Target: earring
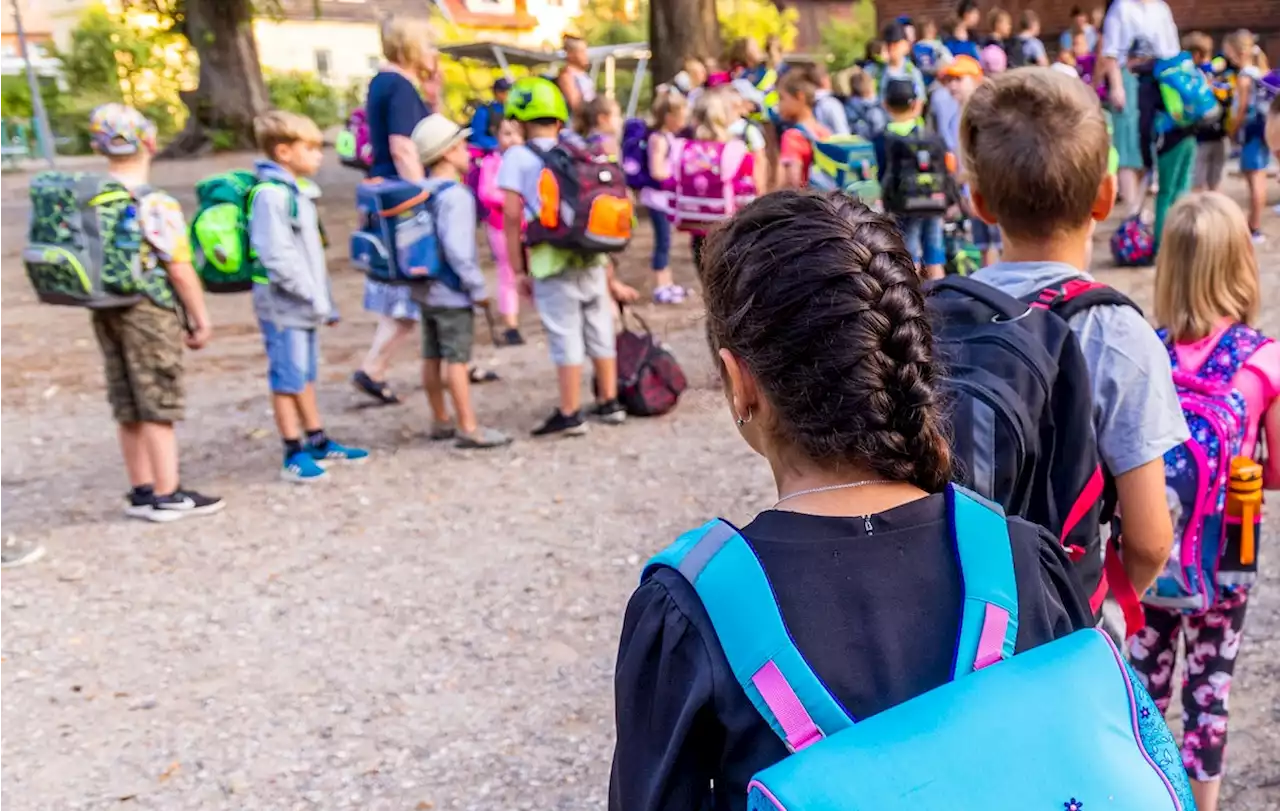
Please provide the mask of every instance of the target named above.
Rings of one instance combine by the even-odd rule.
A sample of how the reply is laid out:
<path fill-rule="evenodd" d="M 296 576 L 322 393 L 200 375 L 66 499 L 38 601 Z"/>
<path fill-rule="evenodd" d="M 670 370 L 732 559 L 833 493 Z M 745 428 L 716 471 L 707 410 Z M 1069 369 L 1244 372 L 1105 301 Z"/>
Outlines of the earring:
<path fill-rule="evenodd" d="M 736 420 L 736 425 L 740 428 L 749 423 L 750 423 L 753 415 L 751 410 L 749 408 L 748 412 L 748 416 L 744 419 L 738 416 Z"/>

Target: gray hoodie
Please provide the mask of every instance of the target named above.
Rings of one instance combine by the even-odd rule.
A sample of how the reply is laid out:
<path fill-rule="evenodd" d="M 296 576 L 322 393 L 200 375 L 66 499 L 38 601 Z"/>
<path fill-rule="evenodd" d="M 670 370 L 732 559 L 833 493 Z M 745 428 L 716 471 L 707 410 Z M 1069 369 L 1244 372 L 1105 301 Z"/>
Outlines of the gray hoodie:
<path fill-rule="evenodd" d="M 442 282 L 415 285 L 411 294 L 413 300 L 426 306 L 448 308 L 470 308 L 473 302 L 486 299 L 485 280 L 478 261 L 476 238 L 476 198 L 466 186 L 458 182 L 440 192 L 435 191 L 450 182 L 439 178 L 428 178 L 420 184 L 433 194 L 431 205 L 436 217 L 435 227 L 445 261 L 461 282 L 461 290 L 455 289 Z"/>
<path fill-rule="evenodd" d="M 269 283 L 253 285 L 254 310 L 257 317 L 278 327 L 316 328 L 335 316 L 315 200 L 320 191 L 314 184 L 306 183 L 302 187 L 291 173 L 275 162 L 263 160 L 255 165 L 259 181 L 271 180 L 280 182 L 262 184 L 256 190 L 250 212 L 250 245 L 266 273 Z M 296 199 L 296 216 L 292 210 Z"/>

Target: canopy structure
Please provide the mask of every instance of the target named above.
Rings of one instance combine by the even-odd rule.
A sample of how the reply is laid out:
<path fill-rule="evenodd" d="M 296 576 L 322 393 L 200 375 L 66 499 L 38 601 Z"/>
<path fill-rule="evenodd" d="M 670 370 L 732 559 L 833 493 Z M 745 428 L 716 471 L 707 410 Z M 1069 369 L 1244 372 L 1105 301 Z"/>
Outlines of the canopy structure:
<path fill-rule="evenodd" d="M 634 117 L 639 101 L 640 92 L 650 56 L 648 43 L 629 43 L 588 48 L 591 78 L 598 83 L 601 69 L 604 73 L 604 93 L 613 99 L 616 88 L 616 71 L 619 66 L 635 70 L 635 78 L 625 110 L 626 118 Z M 536 51 L 493 42 L 475 42 L 441 47 L 440 52 L 455 59 L 477 61 L 500 68 L 508 78 L 513 78 L 510 67 L 518 66 L 530 69 L 554 65 L 564 60 L 564 51 Z"/>

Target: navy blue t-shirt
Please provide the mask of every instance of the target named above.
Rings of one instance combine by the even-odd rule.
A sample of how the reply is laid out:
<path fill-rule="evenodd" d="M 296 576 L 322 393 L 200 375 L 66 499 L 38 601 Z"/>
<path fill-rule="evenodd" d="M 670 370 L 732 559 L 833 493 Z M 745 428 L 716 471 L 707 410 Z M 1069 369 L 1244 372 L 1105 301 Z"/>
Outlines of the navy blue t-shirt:
<path fill-rule="evenodd" d="M 370 177 L 398 177 L 398 172 L 392 159 L 388 138 L 392 135 L 410 136 L 415 126 L 432 112 L 413 84 L 401 74 L 387 71 L 379 73 L 370 81 L 366 101 L 366 109 L 372 153 L 372 159 L 369 173 Z"/>

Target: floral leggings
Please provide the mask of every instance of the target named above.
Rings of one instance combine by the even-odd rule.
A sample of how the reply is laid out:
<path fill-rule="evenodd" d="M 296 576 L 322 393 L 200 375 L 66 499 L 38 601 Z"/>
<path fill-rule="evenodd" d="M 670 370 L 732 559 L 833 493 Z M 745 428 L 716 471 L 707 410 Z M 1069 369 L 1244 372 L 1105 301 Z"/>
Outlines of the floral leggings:
<path fill-rule="evenodd" d="M 1173 676 L 1179 633 L 1185 638 L 1186 662 L 1182 691 L 1183 722 L 1184 732 L 1182 750 L 1183 762 L 1192 780 L 1214 781 L 1222 776 L 1227 737 L 1228 699 L 1235 662 L 1242 639 L 1248 592 L 1242 589 L 1224 596 L 1221 601 L 1206 612 L 1190 614 L 1145 605 L 1146 626 L 1128 642 L 1131 664 L 1161 711 L 1166 711 L 1171 700 Z"/>

